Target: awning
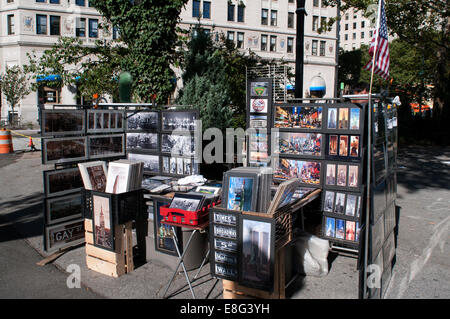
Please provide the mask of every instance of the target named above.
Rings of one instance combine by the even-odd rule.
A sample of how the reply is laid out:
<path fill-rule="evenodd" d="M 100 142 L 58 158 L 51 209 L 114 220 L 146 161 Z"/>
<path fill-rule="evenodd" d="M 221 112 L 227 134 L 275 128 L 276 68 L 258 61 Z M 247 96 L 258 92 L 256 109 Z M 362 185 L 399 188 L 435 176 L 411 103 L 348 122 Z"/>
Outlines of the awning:
<path fill-rule="evenodd" d="M 49 81 L 61 81 L 61 76 L 59 75 L 50 75 L 44 76 L 42 75 L 37 77 L 36 82 Z"/>

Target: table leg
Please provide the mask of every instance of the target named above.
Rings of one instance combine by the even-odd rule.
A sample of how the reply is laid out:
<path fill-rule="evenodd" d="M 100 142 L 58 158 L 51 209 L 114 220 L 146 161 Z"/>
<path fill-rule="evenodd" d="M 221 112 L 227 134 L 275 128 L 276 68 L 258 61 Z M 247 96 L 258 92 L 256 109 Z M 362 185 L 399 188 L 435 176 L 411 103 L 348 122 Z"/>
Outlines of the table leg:
<path fill-rule="evenodd" d="M 188 250 L 191 240 L 197 230 L 195 230 L 192 232 L 183 252 L 183 254 L 180 254 L 179 248 L 177 244 L 178 240 L 177 239 L 176 232 L 174 226 L 172 226 L 173 236 L 172 238 L 179 257 L 179 261 L 172 277 L 163 295 L 163 299 L 167 293 L 167 292 L 175 277 L 177 272 L 180 265 L 182 266 L 183 270 L 193 298 L 196 299 L 195 295 L 185 268 L 183 260 L 185 255 Z"/>
<path fill-rule="evenodd" d="M 200 272 L 206 261 L 209 257 L 210 252 L 210 248 L 208 248 L 208 250 L 204 258 L 198 271 L 194 277 L 192 278 L 195 279 L 196 279 Z"/>

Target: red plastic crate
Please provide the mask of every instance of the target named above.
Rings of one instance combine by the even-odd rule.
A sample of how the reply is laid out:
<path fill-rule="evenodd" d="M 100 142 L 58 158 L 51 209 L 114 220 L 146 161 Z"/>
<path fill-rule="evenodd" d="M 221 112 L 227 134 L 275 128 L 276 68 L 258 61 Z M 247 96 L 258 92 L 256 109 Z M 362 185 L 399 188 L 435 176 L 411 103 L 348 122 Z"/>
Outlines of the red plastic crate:
<path fill-rule="evenodd" d="M 173 208 L 169 208 L 170 204 L 160 207 L 160 213 L 164 220 L 164 221 L 182 224 L 187 225 L 196 226 L 200 225 L 208 220 L 209 216 L 209 209 L 211 205 L 204 207 L 200 210 L 196 211 L 188 211 L 180 209 Z M 213 203 L 212 206 L 216 206 L 216 203 Z"/>

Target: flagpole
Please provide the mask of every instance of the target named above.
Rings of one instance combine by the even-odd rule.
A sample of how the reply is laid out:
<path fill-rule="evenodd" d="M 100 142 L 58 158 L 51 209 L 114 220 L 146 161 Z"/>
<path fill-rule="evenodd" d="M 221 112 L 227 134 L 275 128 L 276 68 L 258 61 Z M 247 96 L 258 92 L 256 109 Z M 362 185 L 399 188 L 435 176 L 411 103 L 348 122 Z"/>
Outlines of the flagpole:
<path fill-rule="evenodd" d="M 377 54 L 380 21 L 381 9 L 381 4 L 383 0 L 380 0 L 378 7 L 376 30 L 375 46 L 372 58 L 371 76 L 370 81 L 367 112 L 368 110 L 368 132 L 367 173 L 366 182 L 367 180 L 367 192 L 366 213 L 365 228 L 366 226 L 365 237 L 364 266 L 363 283 L 363 299 L 368 299 L 367 278 L 368 254 L 369 240 L 370 222 L 371 200 L 371 176 L 372 148 L 373 150 L 372 141 L 372 114 L 373 110 L 372 103 L 372 93 L 374 70 L 376 54 Z"/>

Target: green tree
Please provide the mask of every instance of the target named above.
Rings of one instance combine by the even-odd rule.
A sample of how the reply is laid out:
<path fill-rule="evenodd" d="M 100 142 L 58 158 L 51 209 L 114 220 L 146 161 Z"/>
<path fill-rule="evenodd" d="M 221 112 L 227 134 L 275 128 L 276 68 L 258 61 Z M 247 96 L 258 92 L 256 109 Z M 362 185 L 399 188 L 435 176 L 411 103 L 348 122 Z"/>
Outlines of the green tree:
<path fill-rule="evenodd" d="M 21 99 L 30 94 L 30 89 L 27 76 L 23 69 L 18 66 L 14 66 L 10 67 L 6 67 L 6 72 L 1 75 L 1 79 L 0 84 L 2 93 L 5 95 L 7 101 L 11 107 L 11 110 L 14 115 L 14 109 L 19 103 Z"/>
<path fill-rule="evenodd" d="M 126 0 L 91 0 L 90 4 L 98 10 L 106 20 L 106 24 L 101 24 L 98 28 L 109 32 L 112 26 L 118 29 L 120 35 L 117 40 L 106 40 L 96 41 L 94 45 L 86 45 L 78 38 L 60 38 L 58 42 L 39 59 L 34 55 L 30 55 L 30 64 L 29 69 L 35 77 L 51 74 L 60 74 L 64 85 L 77 85 L 83 96 L 92 97 L 93 92 L 102 95 L 108 94 L 118 98 L 118 85 L 117 80 L 121 71 L 129 71 L 133 78 L 133 95 L 136 102 L 151 102 L 153 94 L 156 94 L 158 103 L 165 104 L 174 87 L 173 83 L 174 73 L 171 68 L 171 64 L 176 64 L 176 53 L 175 49 L 179 43 L 177 23 L 179 22 L 181 10 L 188 0 L 173 0 L 169 1 L 149 0 L 132 1 Z"/>
<path fill-rule="evenodd" d="M 441 0 L 418 0 L 414 1 L 406 0 L 386 0 L 385 3 L 387 24 L 391 35 L 395 35 L 399 39 L 412 50 L 416 50 L 420 52 L 421 62 L 423 57 L 424 61 L 430 59 L 430 68 L 426 70 L 429 74 L 423 73 L 424 81 L 428 81 L 428 74 L 433 87 L 432 92 L 432 97 L 434 101 L 433 116 L 435 123 L 435 129 L 448 132 L 448 122 L 450 118 L 450 59 L 449 55 L 450 45 L 450 2 Z M 327 0 L 327 3 L 334 5 L 341 2 L 341 10 L 344 11 L 351 7 L 361 10 L 365 13 L 369 6 L 378 3 L 378 0 L 346 0 L 344 3 L 338 0 Z M 416 69 L 422 69 L 422 62 L 416 63 Z M 422 79 L 418 79 L 415 85 L 421 85 Z M 391 61 L 391 71 L 395 68 L 393 61 Z"/>

